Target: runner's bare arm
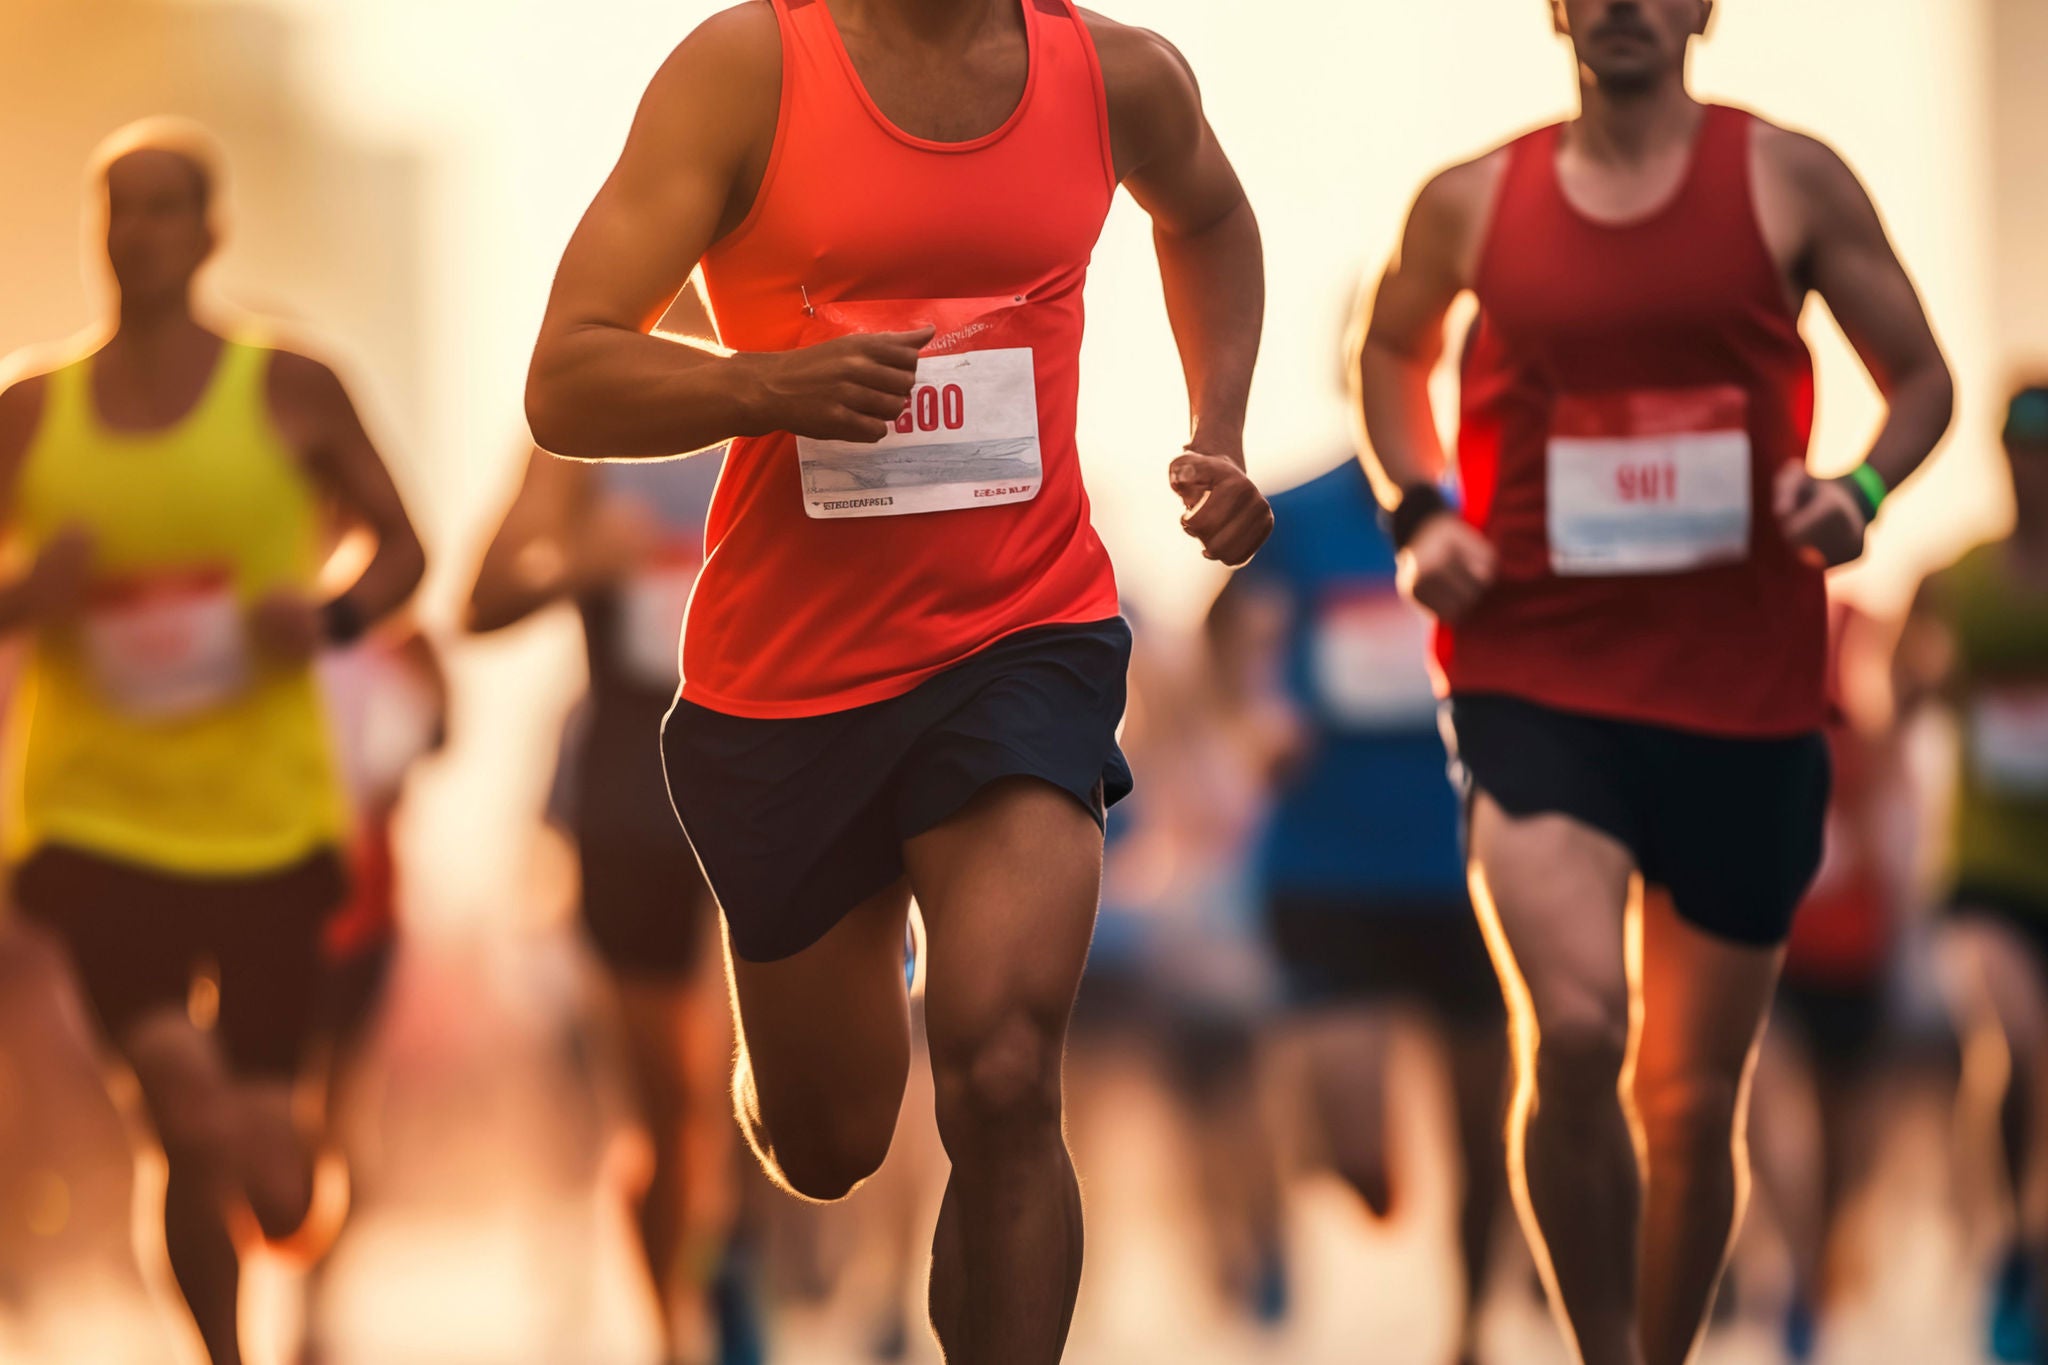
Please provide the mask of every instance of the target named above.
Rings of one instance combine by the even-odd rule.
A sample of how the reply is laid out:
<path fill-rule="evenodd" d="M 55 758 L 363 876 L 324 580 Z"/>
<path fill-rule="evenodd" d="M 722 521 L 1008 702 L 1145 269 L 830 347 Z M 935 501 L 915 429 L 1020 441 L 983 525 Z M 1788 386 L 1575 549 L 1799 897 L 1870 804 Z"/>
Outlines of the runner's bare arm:
<path fill-rule="evenodd" d="M 1191 455 L 1175 462 L 1171 478 L 1191 510 L 1184 523 L 1209 557 L 1234 566 L 1248 561 L 1271 531 L 1271 512 L 1244 471 L 1243 428 L 1263 322 L 1264 274 L 1260 230 L 1244 191 L 1205 115 L 1193 71 L 1171 44 L 1149 32 L 1090 15 L 1088 21 L 1104 70 L 1115 174 L 1152 219 L 1166 305 L 1184 367 L 1191 404 Z"/>
<path fill-rule="evenodd" d="M 1485 220 L 1499 172 L 1497 155 L 1448 169 L 1430 180 L 1418 194 L 1397 250 L 1369 304 L 1361 296 L 1361 313 L 1352 331 L 1354 403 L 1359 448 L 1382 504 L 1392 508 L 1406 487 L 1437 482 L 1447 463 L 1430 396 L 1430 380 L 1444 352 L 1446 319 L 1457 298 L 1471 286 Z"/>
<path fill-rule="evenodd" d="M 581 585 L 573 551 L 580 540 L 575 531 L 591 510 L 591 466 L 555 459 L 537 448 L 526 466 L 518 492 L 483 557 L 468 603 L 465 623 L 471 632 L 485 633 L 505 628 L 576 592 Z"/>
<path fill-rule="evenodd" d="M 340 379 L 323 363 L 281 350 L 273 358 L 269 381 L 270 406 L 284 432 L 302 454 L 311 477 L 348 520 L 374 537 L 375 552 L 355 582 L 339 595 L 356 622 L 365 628 L 396 612 L 412 597 L 425 571 L 425 553 L 389 471 Z"/>
<path fill-rule="evenodd" d="M 22 565 L 16 575 L 0 583 L 0 634 L 26 628 L 72 609 L 84 591 L 92 556 L 92 540 L 81 530 L 70 530 L 50 539 L 33 562 Z M 11 539 L 14 492 L 21 468 L 41 420 L 45 382 L 40 376 L 23 379 L 0 392 L 0 522 Z"/>
<path fill-rule="evenodd" d="M 1438 483 L 1447 463 L 1430 396 L 1430 380 L 1443 352 L 1449 308 L 1473 284 L 1491 202 L 1505 161 L 1501 152 L 1441 172 L 1420 191 L 1394 258 L 1383 277 L 1368 314 L 1353 326 L 1355 403 L 1361 459 L 1383 506 L 1397 509 L 1409 488 Z M 1442 620 L 1453 623 L 1471 612 L 1492 585 L 1498 570 L 1496 551 L 1482 533 L 1448 510 L 1427 514 L 1407 532 L 1400 554 L 1400 587 L 1412 600 Z"/>
<path fill-rule="evenodd" d="M 749 210 L 774 138 L 782 65 L 776 17 L 757 0 L 714 16 L 682 43 L 652 80 L 615 169 L 589 208 L 564 254 L 537 343 L 527 384 L 527 415 L 537 443 L 556 454 L 585 459 L 662 457 L 708 448 L 731 438 L 785 430 L 830 439 L 879 441 L 911 392 L 917 350 L 930 332 L 851 337 L 787 353 L 724 355 L 650 333 L 712 244 L 738 226 Z"/>
<path fill-rule="evenodd" d="M 1888 487 L 1896 488 L 1921 466 L 1948 430 L 1954 412 L 1954 382 L 1915 287 L 1895 252 L 1870 195 L 1841 157 L 1825 144 L 1804 135 L 1779 132 L 1767 145 L 1768 161 L 1788 182 L 1802 207 L 1807 234 L 1801 273 L 1826 303 L 1887 402 L 1888 416 L 1866 458 Z"/>

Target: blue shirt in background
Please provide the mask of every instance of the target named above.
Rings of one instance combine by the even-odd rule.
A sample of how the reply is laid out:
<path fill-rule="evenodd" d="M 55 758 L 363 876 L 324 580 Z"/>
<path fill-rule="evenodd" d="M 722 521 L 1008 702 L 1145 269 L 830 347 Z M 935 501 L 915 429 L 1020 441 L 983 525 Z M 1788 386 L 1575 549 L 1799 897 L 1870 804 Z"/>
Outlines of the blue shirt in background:
<path fill-rule="evenodd" d="M 1397 593 L 1395 558 L 1364 471 L 1354 459 L 1341 467 L 1272 499 L 1277 523 L 1272 538 L 1240 576 L 1243 588 L 1283 595 L 1290 607 L 1285 684 L 1311 733 L 1306 761 L 1279 793 L 1257 860 L 1257 877 L 1267 899 L 1300 897 L 1357 902 L 1362 911 L 1445 909 L 1463 912 L 1468 904 L 1459 799 L 1450 783 L 1427 664 L 1427 619 Z"/>

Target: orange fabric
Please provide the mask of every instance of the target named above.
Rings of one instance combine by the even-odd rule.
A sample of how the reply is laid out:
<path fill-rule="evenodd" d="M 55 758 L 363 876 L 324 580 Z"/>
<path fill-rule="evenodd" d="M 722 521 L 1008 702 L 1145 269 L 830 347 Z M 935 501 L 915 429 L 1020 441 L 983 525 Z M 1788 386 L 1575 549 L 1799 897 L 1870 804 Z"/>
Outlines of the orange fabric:
<path fill-rule="evenodd" d="M 705 285 L 723 344 L 744 352 L 780 351 L 815 342 L 837 329 L 886 330 L 955 322 L 962 301 L 1003 301 L 995 336 L 973 346 L 1029 347 L 1034 369 L 1044 481 L 1032 500 L 910 515 L 815 519 L 808 514 L 794 437 L 781 433 L 733 442 L 707 527 L 707 557 L 683 636 L 683 696 L 710 709 L 753 718 L 823 714 L 893 697 L 1008 635 L 1037 626 L 1107 619 L 1119 611 L 1112 566 L 1092 523 L 1075 441 L 1085 271 L 1115 190 L 1101 73 L 1089 33 L 1068 0 L 1023 0 L 1031 67 L 1023 100 L 1006 124 L 974 142 L 937 145 L 893 127 L 867 95 L 822 0 L 774 0 L 783 46 L 783 91 L 776 145 L 753 213 L 704 259 Z"/>

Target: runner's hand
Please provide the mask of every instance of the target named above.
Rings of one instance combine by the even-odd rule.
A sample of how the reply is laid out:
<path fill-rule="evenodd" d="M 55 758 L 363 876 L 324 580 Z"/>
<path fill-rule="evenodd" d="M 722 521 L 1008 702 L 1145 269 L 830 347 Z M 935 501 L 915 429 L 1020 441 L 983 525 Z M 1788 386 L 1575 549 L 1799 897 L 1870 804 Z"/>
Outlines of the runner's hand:
<path fill-rule="evenodd" d="M 1782 534 L 1810 564 L 1828 569 L 1851 561 L 1862 555 L 1869 523 L 1857 496 L 1842 482 L 1813 478 L 1802 466 L 1792 465 L 1780 472 L 1774 487 L 1774 509 Z"/>
<path fill-rule="evenodd" d="M 1495 581 L 1498 570 L 1498 555 L 1489 539 L 1455 513 L 1446 510 L 1423 521 L 1400 556 L 1400 588 L 1410 599 L 1443 622 L 1455 624 L 1475 607 Z"/>
<path fill-rule="evenodd" d="M 1187 449 L 1169 467 L 1169 482 L 1187 509 L 1181 518 L 1183 529 L 1203 544 L 1205 557 L 1235 568 L 1248 563 L 1270 534 L 1274 523 L 1272 509 L 1244 469 L 1236 461 Z"/>
<path fill-rule="evenodd" d="M 760 356 L 768 428 L 814 439 L 871 443 L 881 440 L 906 407 L 912 391 L 919 350 L 933 338 L 936 329 L 928 326 L 907 332 L 853 334 L 809 347 Z"/>
<path fill-rule="evenodd" d="M 324 633 L 320 607 L 311 597 L 289 590 L 280 590 L 260 599 L 251 610 L 249 621 L 251 636 L 258 649 L 273 660 L 287 664 L 303 664 L 312 658 L 322 643 Z"/>
<path fill-rule="evenodd" d="M 82 527 L 73 525 L 62 529 L 43 546 L 21 583 L 21 591 L 32 619 L 43 622 L 63 620 L 75 614 L 88 585 L 95 546 L 91 533 Z"/>

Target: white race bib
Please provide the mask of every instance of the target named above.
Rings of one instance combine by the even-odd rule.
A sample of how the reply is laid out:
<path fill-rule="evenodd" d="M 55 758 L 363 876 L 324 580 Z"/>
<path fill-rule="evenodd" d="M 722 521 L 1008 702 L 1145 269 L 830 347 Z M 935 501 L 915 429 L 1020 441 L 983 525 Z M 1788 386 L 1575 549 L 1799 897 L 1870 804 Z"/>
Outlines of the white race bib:
<path fill-rule="evenodd" d="M 2011 796 L 2048 798 L 2048 685 L 1988 687 L 1979 691 L 1970 704 L 1968 721 L 1969 741 L 1975 770 L 1986 787 Z"/>
<path fill-rule="evenodd" d="M 1726 387 L 1695 390 L 1650 391 L 1591 396 L 1563 395 L 1555 401 L 1547 453 L 1548 533 L 1552 571 L 1561 576 L 1612 576 L 1678 573 L 1743 561 L 1750 553 L 1753 494 L 1752 449 L 1747 426 L 1747 397 L 1741 389 Z"/>
<path fill-rule="evenodd" d="M 138 580 L 101 595 L 83 622 L 83 645 L 97 689 L 117 708 L 140 719 L 163 720 L 193 715 L 226 704 L 248 685 L 251 671 L 243 606 L 227 574 L 223 573 Z"/>
<path fill-rule="evenodd" d="M 634 574 L 619 592 L 616 638 L 617 662 L 628 678 L 654 689 L 673 690 L 679 683 L 679 642 L 701 559 L 694 546 L 680 546 L 665 550 Z"/>
<path fill-rule="evenodd" d="M 881 441 L 873 444 L 797 439 L 807 513 L 817 519 L 888 516 L 995 506 L 1032 500 L 1041 488 L 1043 474 L 1033 351 L 1027 347 L 927 356 L 919 360 L 908 410 Z"/>
<path fill-rule="evenodd" d="M 1361 729 L 1433 729 L 1438 705 L 1428 665 L 1429 635 L 1427 619 L 1388 585 L 1385 590 L 1336 594 L 1318 605 L 1311 648 L 1312 676 L 1319 697 L 1332 717 L 1345 726 Z"/>

